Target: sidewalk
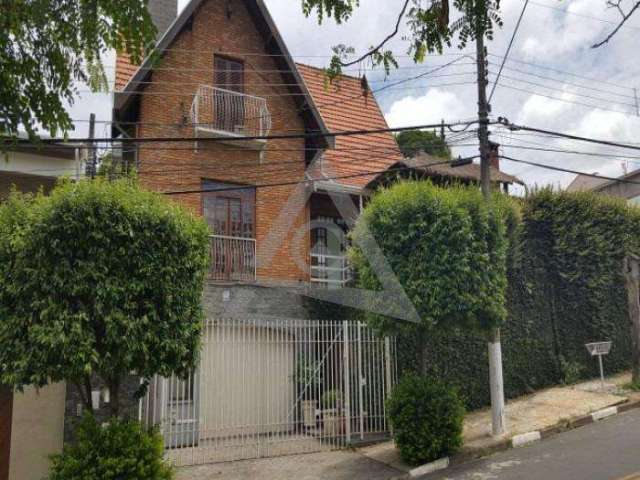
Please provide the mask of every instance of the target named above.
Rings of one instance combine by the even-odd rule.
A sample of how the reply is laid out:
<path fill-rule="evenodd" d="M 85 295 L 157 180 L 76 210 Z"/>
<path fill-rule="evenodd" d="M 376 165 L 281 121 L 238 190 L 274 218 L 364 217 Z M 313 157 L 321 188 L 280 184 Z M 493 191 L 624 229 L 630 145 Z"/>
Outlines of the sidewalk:
<path fill-rule="evenodd" d="M 571 386 L 551 388 L 509 401 L 507 405 L 507 424 L 509 431 L 506 436 L 498 438 L 491 437 L 491 413 L 489 409 L 472 412 L 466 416 L 464 424 L 464 447 L 456 458 L 463 459 L 480 457 L 496 450 L 507 448 L 514 436 L 533 431 L 542 431 L 556 427 L 561 428 L 574 420 L 603 409 L 615 406 L 630 400 L 640 400 L 640 393 L 623 391 L 621 386 L 630 381 L 630 374 L 624 374 L 606 378 L 604 391 L 598 381 L 591 381 Z M 402 471 L 409 471 L 410 467 L 403 463 L 392 441 L 359 449 L 362 455 Z"/>

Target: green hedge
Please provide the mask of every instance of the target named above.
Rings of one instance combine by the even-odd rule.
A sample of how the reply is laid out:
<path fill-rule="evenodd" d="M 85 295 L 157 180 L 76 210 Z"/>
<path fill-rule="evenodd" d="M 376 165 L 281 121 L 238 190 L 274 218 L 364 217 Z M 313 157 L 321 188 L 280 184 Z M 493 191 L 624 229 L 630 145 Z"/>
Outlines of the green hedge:
<path fill-rule="evenodd" d="M 597 364 L 587 353 L 584 344 L 591 341 L 613 340 L 612 352 L 605 359 L 606 373 L 617 372 L 630 367 L 630 327 L 627 315 L 622 263 L 626 250 L 638 251 L 640 236 L 640 214 L 622 201 L 589 193 L 559 193 L 543 189 L 522 202 L 522 223 L 510 253 L 507 294 L 508 318 L 502 329 L 502 339 L 505 392 L 508 397 L 514 397 L 548 386 L 596 376 Z M 426 352 L 427 375 L 444 379 L 458 387 L 469 409 L 489 405 L 487 343 L 476 335 L 459 331 L 428 335 L 428 339 L 421 339 L 413 333 L 399 336 L 400 370 L 415 371 L 421 343 L 428 345 Z"/>
<path fill-rule="evenodd" d="M 395 441 L 403 460 L 410 465 L 418 465 L 454 454 L 462 445 L 463 422 L 465 410 L 456 390 L 441 382 L 428 378 L 407 374 L 393 390 L 386 403 L 386 410 L 393 429 Z"/>

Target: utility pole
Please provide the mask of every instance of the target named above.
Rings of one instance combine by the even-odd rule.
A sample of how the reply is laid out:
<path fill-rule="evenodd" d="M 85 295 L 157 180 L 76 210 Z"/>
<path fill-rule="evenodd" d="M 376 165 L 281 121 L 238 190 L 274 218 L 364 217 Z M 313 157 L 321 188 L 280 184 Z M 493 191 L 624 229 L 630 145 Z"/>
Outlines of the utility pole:
<path fill-rule="evenodd" d="M 488 83 L 486 59 L 486 51 L 484 43 L 484 28 L 479 28 L 476 34 L 477 78 L 479 127 L 478 132 L 481 167 L 481 189 L 486 202 L 491 202 L 491 189 L 489 147 L 488 116 L 490 109 L 487 99 L 486 87 Z M 494 436 L 500 436 L 506 433 L 506 420 L 500 332 L 499 328 L 495 328 L 490 334 L 488 343 L 489 373 L 492 414 L 492 432 Z M 480 11 L 485 8 L 486 2 L 478 1 L 477 5 L 478 25 L 484 25 L 479 15 L 486 15 L 486 11 Z"/>
<path fill-rule="evenodd" d="M 93 180 L 95 177 L 97 165 L 97 152 L 94 144 L 90 145 L 90 146 L 87 164 L 86 167 L 86 176 Z M 95 114 L 91 112 L 89 122 L 89 138 L 94 140 L 95 136 Z"/>

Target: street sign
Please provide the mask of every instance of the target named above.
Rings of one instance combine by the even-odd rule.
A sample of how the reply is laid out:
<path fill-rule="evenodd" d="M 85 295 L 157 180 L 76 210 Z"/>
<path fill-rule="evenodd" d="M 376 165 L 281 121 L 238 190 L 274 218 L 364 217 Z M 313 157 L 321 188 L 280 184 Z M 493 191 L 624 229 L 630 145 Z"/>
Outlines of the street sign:
<path fill-rule="evenodd" d="M 591 356 L 597 356 L 598 358 L 600 373 L 601 385 L 604 390 L 604 380 L 603 363 L 602 356 L 609 354 L 612 345 L 612 341 L 607 341 L 603 342 L 595 342 L 584 344 Z"/>

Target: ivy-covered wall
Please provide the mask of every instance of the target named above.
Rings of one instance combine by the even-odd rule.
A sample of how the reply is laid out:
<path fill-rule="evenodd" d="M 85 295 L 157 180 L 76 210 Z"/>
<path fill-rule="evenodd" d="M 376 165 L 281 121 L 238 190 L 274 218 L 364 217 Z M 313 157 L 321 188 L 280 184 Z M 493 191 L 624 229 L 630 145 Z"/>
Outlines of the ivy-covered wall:
<path fill-rule="evenodd" d="M 621 201 L 589 193 L 570 193 L 541 190 L 522 202 L 522 223 L 511 251 L 507 297 L 508 318 L 502 330 L 503 363 L 506 396 L 515 397 L 544 387 L 597 376 L 597 361 L 589 356 L 583 344 L 594 341 L 612 340 L 612 351 L 604 360 L 606 373 L 613 373 L 629 368 L 631 343 L 622 265 L 625 250 L 637 250 L 640 239 L 640 213 Z M 424 340 L 413 333 L 399 336 L 400 370 L 415 370 L 421 344 L 426 344 L 427 373 L 444 379 L 458 386 L 465 398 L 469 409 L 489 405 L 487 342 L 473 334 L 458 331 L 430 335 Z"/>

